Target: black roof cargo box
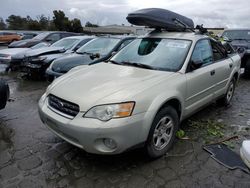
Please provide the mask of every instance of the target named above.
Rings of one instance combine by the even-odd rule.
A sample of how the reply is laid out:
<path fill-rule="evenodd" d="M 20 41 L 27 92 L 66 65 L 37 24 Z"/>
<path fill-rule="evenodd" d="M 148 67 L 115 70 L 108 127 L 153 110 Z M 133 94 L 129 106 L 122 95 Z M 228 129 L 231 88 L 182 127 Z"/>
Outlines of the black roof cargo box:
<path fill-rule="evenodd" d="M 186 27 L 181 24 L 179 24 L 175 21 L 177 20 L 185 25 L 190 28 L 194 28 L 194 24 L 193 20 L 181 15 L 168 10 L 157 8 L 146 8 L 148 9 L 144 9 L 138 10 L 129 14 L 128 14 L 127 18 L 128 22 L 134 25 L 145 26 L 147 26 L 153 28 L 161 28 L 165 29 L 169 31 L 181 31 Z"/>

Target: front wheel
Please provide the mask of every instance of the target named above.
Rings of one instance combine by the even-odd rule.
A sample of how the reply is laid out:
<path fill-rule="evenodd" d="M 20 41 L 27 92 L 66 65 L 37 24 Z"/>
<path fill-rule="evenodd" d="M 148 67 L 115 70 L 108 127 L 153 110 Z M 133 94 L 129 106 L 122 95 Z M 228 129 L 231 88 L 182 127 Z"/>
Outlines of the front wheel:
<path fill-rule="evenodd" d="M 145 148 L 147 153 L 149 157 L 154 158 L 160 157 L 161 156 L 165 154 L 172 146 L 174 142 L 176 133 L 178 129 L 179 125 L 179 119 L 178 115 L 176 111 L 173 107 L 169 106 L 167 106 L 160 110 L 155 117 L 151 127 Z"/>
<path fill-rule="evenodd" d="M 231 103 L 234 93 L 236 84 L 236 80 L 234 77 L 230 82 L 228 87 L 226 95 L 222 98 L 218 100 L 219 104 L 221 104 L 225 106 L 231 105 L 229 104 Z"/>

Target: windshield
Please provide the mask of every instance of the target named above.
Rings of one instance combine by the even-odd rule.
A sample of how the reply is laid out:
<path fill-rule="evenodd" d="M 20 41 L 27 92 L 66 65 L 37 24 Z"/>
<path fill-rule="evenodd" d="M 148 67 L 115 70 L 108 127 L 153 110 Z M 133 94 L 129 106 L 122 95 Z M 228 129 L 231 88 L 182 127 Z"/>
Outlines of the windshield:
<path fill-rule="evenodd" d="M 65 49 L 66 50 L 67 50 L 73 47 L 79 40 L 80 39 L 72 38 L 65 38 L 63 39 L 62 39 L 58 41 L 51 45 L 51 47 L 61 47 Z"/>
<path fill-rule="evenodd" d="M 91 41 L 79 49 L 78 48 L 77 53 L 85 53 L 83 52 L 92 53 L 98 53 L 103 56 L 106 55 L 111 52 L 112 49 L 119 43 L 120 39 L 112 38 L 98 38 Z"/>
<path fill-rule="evenodd" d="M 229 31 L 225 31 L 222 35 L 222 36 L 227 38 L 231 40 L 242 39 L 246 40 L 250 40 L 250 30 L 233 30 Z"/>
<path fill-rule="evenodd" d="M 50 46 L 50 44 L 45 42 L 40 42 L 42 43 L 39 43 L 31 47 L 31 49 L 36 49 L 44 47 L 46 47 Z"/>
<path fill-rule="evenodd" d="M 170 39 L 150 38 L 144 38 L 142 39 L 136 39 L 111 59 L 111 61 L 115 62 L 118 64 L 122 64 L 126 65 L 129 63 L 134 64 L 138 64 L 150 67 L 154 69 L 160 70 L 173 71 L 177 71 L 181 68 L 184 61 L 191 45 L 191 41 L 183 40 Z"/>
<path fill-rule="evenodd" d="M 33 39 L 38 40 L 42 40 L 50 34 L 47 32 L 43 32 L 45 33 L 42 33 L 34 37 Z"/>

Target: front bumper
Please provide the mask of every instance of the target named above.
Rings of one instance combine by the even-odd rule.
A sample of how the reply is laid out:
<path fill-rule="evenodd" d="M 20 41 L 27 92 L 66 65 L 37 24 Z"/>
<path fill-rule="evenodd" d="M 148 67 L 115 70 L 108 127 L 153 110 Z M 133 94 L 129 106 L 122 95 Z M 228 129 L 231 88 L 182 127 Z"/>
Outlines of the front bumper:
<path fill-rule="evenodd" d="M 43 96 L 39 102 L 39 114 L 42 121 L 52 132 L 66 141 L 90 153 L 101 154 L 118 154 L 123 152 L 133 147 L 146 141 L 147 138 L 141 134 L 143 132 L 144 126 L 145 113 L 137 114 L 127 118 L 113 119 L 109 121 L 105 122 L 96 119 L 88 118 L 82 118 L 84 112 L 80 112 L 75 118 L 71 119 L 66 118 L 53 111 L 48 105 L 47 99 Z M 112 139 L 117 147 L 111 148 L 104 144 L 104 139 Z"/>
<path fill-rule="evenodd" d="M 0 58 L 0 64 L 5 64 L 9 65 L 11 61 L 11 59 Z"/>

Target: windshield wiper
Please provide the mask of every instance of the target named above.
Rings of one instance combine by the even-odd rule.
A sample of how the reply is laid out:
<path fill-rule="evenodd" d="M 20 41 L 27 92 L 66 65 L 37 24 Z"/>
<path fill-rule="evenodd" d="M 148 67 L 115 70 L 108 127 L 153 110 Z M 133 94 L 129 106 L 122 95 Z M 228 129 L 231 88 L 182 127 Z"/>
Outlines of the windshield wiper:
<path fill-rule="evenodd" d="M 81 55 L 85 54 L 89 55 L 93 55 L 93 53 L 87 52 L 80 52 L 76 51 L 77 54 L 83 54 Z"/>
<path fill-rule="evenodd" d="M 107 61 L 110 62 L 113 64 L 123 65 L 122 64 L 122 63 L 112 60 Z"/>
<path fill-rule="evenodd" d="M 121 62 L 121 64 L 126 65 L 133 66 L 141 68 L 150 69 L 152 70 L 155 69 L 155 68 L 149 65 L 139 63 L 129 62 Z"/>
<path fill-rule="evenodd" d="M 82 52 L 77 52 L 75 53 L 84 55 L 85 54 L 89 56 L 90 58 L 90 59 L 94 60 L 96 58 L 100 58 L 100 54 L 98 53 Z"/>
<path fill-rule="evenodd" d="M 247 39 L 237 38 L 232 40 L 242 40 L 249 41 Z"/>

